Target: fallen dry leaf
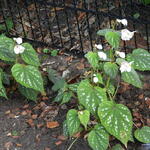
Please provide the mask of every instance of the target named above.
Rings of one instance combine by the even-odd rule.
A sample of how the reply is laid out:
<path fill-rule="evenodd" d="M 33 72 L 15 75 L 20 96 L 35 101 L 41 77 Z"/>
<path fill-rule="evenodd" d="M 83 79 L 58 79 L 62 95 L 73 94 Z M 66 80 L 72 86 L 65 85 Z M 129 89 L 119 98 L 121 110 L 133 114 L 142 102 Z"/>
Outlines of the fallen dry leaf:
<path fill-rule="evenodd" d="M 21 114 L 22 115 L 24 116 L 27 115 L 27 111 L 22 111 Z"/>
<path fill-rule="evenodd" d="M 58 139 L 63 141 L 67 139 L 68 138 L 62 135 L 60 135 L 57 137 Z"/>
<path fill-rule="evenodd" d="M 11 113 L 12 112 L 9 110 L 4 113 L 7 115 Z"/>
<path fill-rule="evenodd" d="M 32 118 L 33 119 L 37 119 L 38 115 L 35 114 L 31 116 Z"/>
<path fill-rule="evenodd" d="M 28 119 L 26 122 L 32 127 L 34 126 L 34 123 L 32 119 Z"/>
<path fill-rule="evenodd" d="M 57 121 L 53 121 L 51 122 L 47 122 L 46 124 L 47 128 L 55 128 L 59 126 L 59 123 Z"/>
<path fill-rule="evenodd" d="M 63 143 L 61 142 L 63 141 L 59 141 L 55 142 L 55 146 L 56 144 L 57 146 Z"/>
<path fill-rule="evenodd" d="M 85 67 L 83 63 L 77 63 L 76 66 L 77 69 L 80 70 L 84 69 L 84 67 Z"/>
<path fill-rule="evenodd" d="M 18 147 L 22 147 L 22 144 L 18 143 L 16 143 L 17 148 Z"/>
<path fill-rule="evenodd" d="M 23 109 L 27 109 L 29 106 L 29 104 L 27 104 L 23 106 Z"/>

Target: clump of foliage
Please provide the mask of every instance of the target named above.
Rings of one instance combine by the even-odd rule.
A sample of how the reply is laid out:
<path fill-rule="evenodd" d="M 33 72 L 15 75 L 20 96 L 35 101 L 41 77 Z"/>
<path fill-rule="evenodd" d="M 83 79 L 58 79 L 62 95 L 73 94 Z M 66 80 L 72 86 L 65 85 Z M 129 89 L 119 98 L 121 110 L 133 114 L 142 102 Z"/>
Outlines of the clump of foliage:
<path fill-rule="evenodd" d="M 150 143 L 150 127 L 145 126 L 141 129 L 137 129 L 133 135 L 133 124 L 132 115 L 128 107 L 122 104 L 116 104 L 116 96 L 120 83 L 122 80 L 138 88 L 142 88 L 142 82 L 138 73 L 137 70 L 142 71 L 146 71 L 150 70 L 150 54 L 147 50 L 139 48 L 133 50 L 132 53 L 128 53 L 127 55 L 123 52 L 121 52 L 120 43 L 122 39 L 126 41 L 131 39 L 136 31 L 131 32 L 127 29 L 123 29 L 119 31 L 114 29 L 118 23 L 122 23 L 123 25 L 127 26 L 127 20 L 123 19 L 123 20 L 118 19 L 116 24 L 114 24 L 113 29 L 106 29 L 100 30 L 96 33 L 101 36 L 104 36 L 106 40 L 111 47 L 110 49 L 103 49 L 102 44 L 95 45 L 95 51 L 88 52 L 85 56 L 90 64 L 91 66 L 81 82 L 75 85 L 72 91 L 70 93 L 69 86 L 65 83 L 63 83 L 64 86 L 59 89 L 59 93 L 56 100 L 61 101 L 62 104 L 68 102 L 72 96 L 76 96 L 76 100 L 78 100 L 78 107 L 74 109 L 70 109 L 67 114 L 66 119 L 63 124 L 64 128 L 64 134 L 67 136 L 73 136 L 79 132 L 86 131 L 87 135 L 87 139 L 90 146 L 93 150 L 106 150 L 109 145 L 109 139 L 110 135 L 114 136 L 117 140 L 118 139 L 126 148 L 129 141 L 134 142 L 134 137 L 141 142 L 146 143 Z M 118 144 L 113 147 L 114 150 L 122 147 L 122 146 Z"/>
<path fill-rule="evenodd" d="M 22 39 L 20 38 L 16 38 L 12 39 L 7 37 L 4 35 L 0 35 L 0 55 L 1 63 L 7 64 L 8 65 L 7 69 L 6 67 L 0 68 L 0 96 L 7 98 L 6 90 L 5 89 L 4 85 L 9 85 L 11 80 L 11 83 L 15 84 L 18 89 L 21 93 L 23 95 L 29 99 L 35 101 L 37 98 L 38 93 L 41 92 L 42 94 L 46 93 L 44 91 L 43 81 L 41 73 L 39 70 L 40 64 L 40 62 L 37 54 L 33 47 L 28 43 L 22 43 Z"/>

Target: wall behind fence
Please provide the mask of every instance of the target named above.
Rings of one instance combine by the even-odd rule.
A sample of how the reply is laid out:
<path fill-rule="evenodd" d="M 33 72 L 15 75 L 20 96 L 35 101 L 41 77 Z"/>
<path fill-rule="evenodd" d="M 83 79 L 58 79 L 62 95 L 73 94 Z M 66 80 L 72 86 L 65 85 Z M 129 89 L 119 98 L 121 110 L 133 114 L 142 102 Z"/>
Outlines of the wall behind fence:
<path fill-rule="evenodd" d="M 130 49 L 138 47 L 150 50 L 150 5 L 144 5 L 137 0 L 131 1 L 133 0 L 44 0 L 0 0 L 0 28 L 1 32 L 5 32 L 12 36 L 21 36 L 31 40 L 38 41 L 42 42 L 54 47 L 70 49 L 71 50 L 76 50 L 76 49 L 85 51 L 92 50 L 95 43 L 105 43 L 104 39 L 96 35 L 96 32 L 100 29 L 108 28 L 112 26 L 112 21 L 118 18 L 126 18 L 129 22 L 128 29 L 132 31 L 137 31 L 136 35 L 133 40 L 127 43 L 122 43 L 122 47 L 125 49 Z"/>

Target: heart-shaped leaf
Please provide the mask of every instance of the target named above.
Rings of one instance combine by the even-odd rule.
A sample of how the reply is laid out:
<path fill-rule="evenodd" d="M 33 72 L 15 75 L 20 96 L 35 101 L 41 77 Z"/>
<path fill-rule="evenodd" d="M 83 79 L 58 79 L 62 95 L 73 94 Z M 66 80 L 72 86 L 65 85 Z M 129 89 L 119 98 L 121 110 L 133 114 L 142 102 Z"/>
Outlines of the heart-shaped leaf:
<path fill-rule="evenodd" d="M 146 126 L 145 126 L 140 129 L 138 129 L 134 132 L 135 138 L 141 142 L 146 143 L 150 143 L 150 127 Z"/>
<path fill-rule="evenodd" d="M 115 78 L 117 75 L 118 71 L 118 67 L 115 63 L 107 62 L 104 64 L 104 70 L 107 75 L 111 78 Z"/>
<path fill-rule="evenodd" d="M 43 84 L 43 80 L 41 74 L 36 67 L 30 65 L 16 64 L 12 67 L 11 72 L 12 70 L 12 74 L 16 81 L 22 85 L 28 88 L 31 88 L 35 90 L 43 92 L 44 90 Z"/>
<path fill-rule="evenodd" d="M 98 109 L 98 115 L 102 124 L 109 133 L 114 136 L 124 144 L 127 145 L 127 143 L 131 138 L 132 124 L 133 126 L 132 118 L 131 114 L 128 108 L 125 106 L 121 104 L 115 104 L 114 102 L 110 101 L 106 101 L 102 103 L 101 103 Z"/>
<path fill-rule="evenodd" d="M 0 38 L 0 59 L 1 59 L 5 61 L 15 61 L 16 57 L 16 54 L 14 52 L 14 48 L 15 42 L 11 39 L 3 35 L 1 35 Z"/>
<path fill-rule="evenodd" d="M 88 60 L 92 67 L 95 69 L 99 67 L 99 58 L 96 52 L 88 52 L 85 56 Z"/>
<path fill-rule="evenodd" d="M 94 129 L 88 134 L 88 142 L 92 149 L 95 150 L 106 150 L 108 146 L 109 142 L 109 136 L 108 134 L 102 125 L 98 124 L 99 125 L 95 125 Z"/>
<path fill-rule="evenodd" d="M 114 48 L 118 48 L 120 43 L 120 34 L 119 33 L 114 31 L 115 32 L 112 31 L 110 31 L 106 33 L 105 36 L 106 39 L 109 44 Z"/>
<path fill-rule="evenodd" d="M 79 119 L 81 123 L 85 128 L 86 129 L 87 129 L 87 125 L 90 119 L 90 112 L 87 110 L 82 110 L 84 111 L 79 111 L 78 114 Z"/>
<path fill-rule="evenodd" d="M 98 112 L 96 111 L 100 103 L 104 102 L 102 101 L 107 101 L 106 90 L 101 88 L 100 87 L 91 85 L 88 80 L 83 80 L 79 85 L 77 90 L 77 94 L 79 99 L 79 102 L 88 110 L 92 113 L 95 114 Z"/>
<path fill-rule="evenodd" d="M 70 137 L 71 136 L 76 133 L 80 130 L 80 121 L 78 117 L 78 112 L 74 109 L 72 109 L 68 111 L 67 116 L 67 125 L 69 133 Z"/>
<path fill-rule="evenodd" d="M 35 66 L 39 66 L 40 64 L 38 56 L 36 52 L 33 48 L 32 45 L 31 45 L 28 43 L 23 43 L 22 45 L 25 49 L 23 53 L 21 55 L 22 59 L 28 64 Z"/>
<path fill-rule="evenodd" d="M 25 96 L 27 99 L 35 101 L 37 100 L 37 96 L 39 92 L 34 90 L 34 89 L 23 87 L 25 86 L 19 85 L 19 87 L 18 87 L 21 94 Z"/>
<path fill-rule="evenodd" d="M 142 83 L 139 77 L 139 76 L 136 71 L 132 68 L 130 72 L 123 72 L 121 73 L 121 77 L 124 81 L 133 85 L 139 88 L 142 88 Z"/>
<path fill-rule="evenodd" d="M 5 89 L 2 83 L 2 75 L 0 71 L 0 96 L 5 97 L 7 100 L 7 97 Z"/>
<path fill-rule="evenodd" d="M 150 53 L 146 50 L 139 48 L 134 50 L 133 50 L 132 54 L 128 54 L 127 56 L 127 60 L 130 62 L 134 61 L 133 62 L 133 68 L 139 70 L 143 71 L 150 70 Z"/>
<path fill-rule="evenodd" d="M 69 92 L 65 92 L 64 91 L 62 100 L 61 104 L 62 104 L 66 103 L 70 101 L 73 94 L 71 91 L 67 91 Z"/>

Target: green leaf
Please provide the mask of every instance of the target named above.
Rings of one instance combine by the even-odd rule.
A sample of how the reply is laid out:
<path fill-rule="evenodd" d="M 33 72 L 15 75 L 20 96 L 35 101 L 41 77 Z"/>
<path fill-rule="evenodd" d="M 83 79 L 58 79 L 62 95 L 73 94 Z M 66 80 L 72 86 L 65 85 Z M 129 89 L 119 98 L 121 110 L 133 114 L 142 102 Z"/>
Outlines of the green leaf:
<path fill-rule="evenodd" d="M 99 58 L 96 52 L 88 52 L 85 56 L 88 60 L 88 61 L 91 65 L 93 68 L 94 69 L 98 68 L 99 66 Z"/>
<path fill-rule="evenodd" d="M 48 76 L 49 80 L 55 84 L 55 83 L 58 79 L 58 76 L 56 70 L 49 68 L 47 68 Z"/>
<path fill-rule="evenodd" d="M 61 104 L 63 104 L 69 102 L 73 94 L 70 90 L 69 92 L 65 92 L 64 91 L 62 100 Z"/>
<path fill-rule="evenodd" d="M 69 131 L 67 125 L 67 121 L 66 119 L 63 123 L 63 135 L 67 137 L 69 136 Z"/>
<path fill-rule="evenodd" d="M 121 73 L 121 77 L 124 81 L 133 85 L 139 88 L 142 88 L 142 83 L 139 77 L 139 76 L 136 71 L 135 71 L 132 67 L 131 72 L 123 72 Z"/>
<path fill-rule="evenodd" d="M 133 68 L 138 70 L 143 71 L 150 70 L 150 53 L 146 50 L 139 48 L 134 50 L 133 50 L 132 54 L 128 54 L 127 57 L 128 62 L 132 62 L 133 60 L 133 65 L 132 63 Z"/>
<path fill-rule="evenodd" d="M 19 88 L 20 93 L 26 97 L 27 99 L 35 101 L 37 100 L 37 96 L 39 92 L 33 89 L 24 87 L 25 86 L 19 85 L 18 90 Z"/>
<path fill-rule="evenodd" d="M 5 89 L 2 83 L 2 76 L 0 72 L 0 96 L 5 97 L 7 100 L 7 97 Z"/>
<path fill-rule="evenodd" d="M 78 114 L 79 119 L 81 123 L 85 128 L 86 129 L 87 129 L 87 125 L 90 119 L 90 112 L 87 110 L 82 110 L 84 111 L 79 111 Z"/>
<path fill-rule="evenodd" d="M 40 64 L 38 56 L 36 52 L 33 48 L 32 45 L 31 45 L 28 43 L 23 43 L 22 45 L 25 49 L 23 53 L 21 53 L 21 58 L 28 64 L 35 66 L 40 66 Z"/>
<path fill-rule="evenodd" d="M 142 127 L 141 129 L 137 129 L 134 133 L 135 138 L 141 142 L 146 143 L 150 143 L 150 127 L 146 126 Z"/>
<path fill-rule="evenodd" d="M 131 114 L 128 108 L 125 106 L 121 104 L 115 104 L 114 102 L 110 101 L 106 101 L 102 103 L 101 103 L 98 109 L 98 115 L 102 124 L 109 133 L 114 136 L 124 144 L 127 145 L 127 143 L 131 138 L 132 124 L 133 126 L 132 118 Z"/>
<path fill-rule="evenodd" d="M 69 135 L 71 136 L 76 133 L 80 130 L 80 121 L 78 117 L 78 112 L 74 109 L 72 109 L 68 111 L 67 116 L 67 126 L 69 131 Z"/>
<path fill-rule="evenodd" d="M 98 35 L 105 36 L 107 32 L 113 32 L 115 30 L 111 29 L 101 29 L 103 30 L 99 30 L 97 33 Z"/>
<path fill-rule="evenodd" d="M 117 32 L 110 31 L 106 33 L 105 36 L 106 39 L 109 44 L 114 48 L 119 48 L 120 40 L 120 34 Z"/>
<path fill-rule="evenodd" d="M 51 50 L 51 56 L 57 56 L 58 54 L 58 50 Z"/>
<path fill-rule="evenodd" d="M 88 134 L 88 142 L 92 149 L 95 150 L 106 150 L 108 146 L 109 142 L 109 136 L 108 134 L 102 125 L 98 124 L 99 125 L 95 125 L 94 129 Z"/>
<path fill-rule="evenodd" d="M 79 85 L 79 83 L 76 83 L 72 84 L 68 84 L 68 86 L 69 90 L 70 90 L 76 93 L 77 91 L 77 89 Z"/>
<path fill-rule="evenodd" d="M 43 80 L 41 74 L 37 68 L 33 66 L 30 65 L 16 64 L 12 67 L 11 72 L 12 70 L 12 74 L 16 81 L 22 85 L 28 88 L 31 88 L 38 91 L 43 92 L 44 90 L 43 84 Z"/>
<path fill-rule="evenodd" d="M 10 82 L 9 75 L 6 73 L 0 68 L 0 74 L 2 82 L 3 83 L 7 85 L 10 85 Z"/>
<path fill-rule="evenodd" d="M 13 26 L 13 22 L 11 18 L 6 18 L 5 22 L 6 24 L 6 26 L 4 25 L 5 24 L 0 25 L 0 30 L 1 30 L 5 31 L 6 29 L 6 27 L 7 25 L 7 29 L 8 31 L 12 29 L 14 25 Z"/>
<path fill-rule="evenodd" d="M 53 91 L 57 91 L 65 86 L 66 84 L 65 80 L 62 78 L 60 79 L 58 79 L 55 83 L 52 88 Z"/>
<path fill-rule="evenodd" d="M 118 67 L 115 63 L 107 62 L 104 64 L 104 70 L 107 75 L 111 78 L 115 78 L 117 76 L 118 72 Z"/>
<path fill-rule="evenodd" d="M 113 146 L 111 150 L 124 150 L 124 148 L 119 144 L 115 144 L 117 145 Z"/>
<path fill-rule="evenodd" d="M 101 88 L 100 87 L 91 85 L 88 80 L 83 80 L 79 85 L 77 90 L 77 94 L 79 99 L 80 104 L 81 104 L 88 110 L 92 113 L 94 114 L 98 113 L 96 111 L 100 103 L 105 102 L 103 101 L 107 101 L 106 90 Z"/>
<path fill-rule="evenodd" d="M 16 58 L 16 54 L 14 52 L 14 48 L 15 42 L 11 39 L 3 35 L 0 35 L 0 59 L 4 60 L 5 61 L 15 61 Z"/>
<path fill-rule="evenodd" d="M 111 94 L 112 96 L 115 92 L 115 88 L 113 84 L 109 83 L 107 90 L 107 92 Z"/>
<path fill-rule="evenodd" d="M 63 99 L 64 91 L 63 89 L 60 89 L 58 92 L 57 96 L 54 98 L 54 102 L 59 102 Z"/>

